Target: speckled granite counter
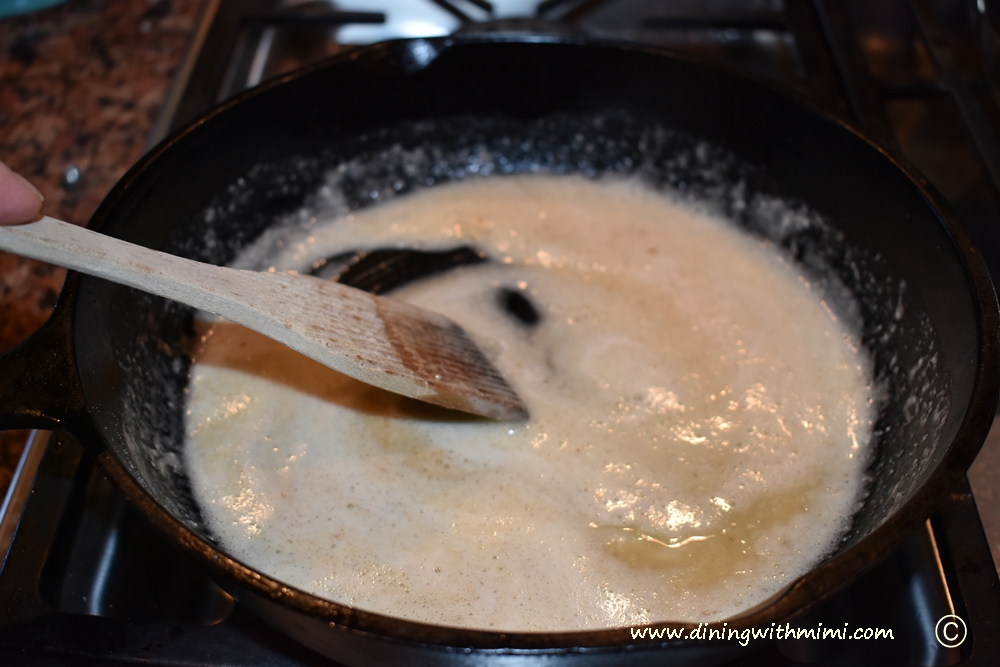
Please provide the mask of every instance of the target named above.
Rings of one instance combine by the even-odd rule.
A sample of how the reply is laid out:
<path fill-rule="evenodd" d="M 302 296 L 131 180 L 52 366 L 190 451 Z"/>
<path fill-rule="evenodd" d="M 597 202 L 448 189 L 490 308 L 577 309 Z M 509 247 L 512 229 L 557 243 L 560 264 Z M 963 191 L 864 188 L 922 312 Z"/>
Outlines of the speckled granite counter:
<path fill-rule="evenodd" d="M 0 20 L 0 159 L 33 182 L 46 198 L 43 213 L 80 224 L 85 224 L 111 187 L 142 154 L 147 138 L 173 76 L 196 27 L 206 0 L 74 0 L 61 7 L 14 19 Z M 65 270 L 0 252 L 0 350 L 7 350 L 35 330 L 48 317 L 62 283 Z M 26 432 L 0 432 L 0 500 L 6 489 L 24 443 Z"/>

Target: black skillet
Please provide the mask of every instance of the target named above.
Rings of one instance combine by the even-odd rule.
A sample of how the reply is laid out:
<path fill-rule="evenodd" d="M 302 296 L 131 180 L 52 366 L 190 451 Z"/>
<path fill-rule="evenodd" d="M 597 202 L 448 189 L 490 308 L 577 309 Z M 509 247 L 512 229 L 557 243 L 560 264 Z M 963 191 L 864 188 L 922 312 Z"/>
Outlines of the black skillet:
<path fill-rule="evenodd" d="M 852 130 L 779 91 L 705 64 L 641 48 L 494 36 L 396 42 L 365 48 L 262 86 L 222 106 L 163 143 L 123 178 L 90 221 L 92 229 L 194 259 L 220 263 L 314 196 L 330 172 L 350 208 L 445 181 L 532 171 L 584 174 L 627 173 L 713 206 L 756 235 L 768 236 L 799 260 L 832 293 L 840 283 L 855 295 L 881 395 L 867 498 L 836 553 L 767 604 L 729 623 L 729 627 L 765 626 L 795 617 L 869 567 L 924 520 L 970 465 L 991 424 L 997 400 L 997 306 L 986 271 L 965 233 L 925 182 Z M 102 281 L 70 273 L 54 315 L 38 334 L 0 359 L 0 427 L 64 429 L 85 444 L 107 474 L 151 521 L 208 566 L 236 597 L 279 629 L 345 664 L 571 662 L 575 664 L 660 664 L 665 658 L 699 664 L 721 660 L 740 646 L 733 642 L 633 642 L 628 629 L 558 634 L 495 633 L 429 626 L 348 608 L 285 586 L 218 551 L 193 501 L 179 450 L 192 314 L 177 305 Z M 792 204 L 776 220 L 774 194 Z"/>

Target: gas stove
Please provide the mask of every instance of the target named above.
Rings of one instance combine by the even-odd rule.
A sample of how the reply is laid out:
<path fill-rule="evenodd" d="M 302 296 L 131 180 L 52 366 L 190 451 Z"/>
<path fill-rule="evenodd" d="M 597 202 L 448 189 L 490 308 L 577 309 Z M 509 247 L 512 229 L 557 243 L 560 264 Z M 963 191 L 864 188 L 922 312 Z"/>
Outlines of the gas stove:
<path fill-rule="evenodd" d="M 993 81 L 993 46 L 1000 53 L 991 2 L 955 0 L 521 0 L 356 0 L 354 4 L 313 1 L 211 0 L 150 139 L 150 146 L 226 98 L 315 60 L 367 43 L 399 37 L 429 37 L 481 30 L 555 33 L 640 43 L 711 59 L 760 78 L 776 81 L 865 132 L 889 151 L 910 161 L 945 195 L 980 248 L 995 278 L 1000 278 L 1000 79 Z M 34 433 L 0 514 L 0 665 L 328 665 L 333 663 L 269 628 L 216 586 L 186 555 L 151 529 L 91 464 L 78 444 L 58 434 Z M 735 665 L 986 665 L 1000 661 L 1000 586 L 969 484 L 963 483 L 936 514 L 881 563 L 794 625 L 891 629 L 893 639 L 855 640 L 773 640 L 738 659 Z M 966 621 L 968 637 L 950 649 L 935 638 L 939 619 L 953 614 Z"/>

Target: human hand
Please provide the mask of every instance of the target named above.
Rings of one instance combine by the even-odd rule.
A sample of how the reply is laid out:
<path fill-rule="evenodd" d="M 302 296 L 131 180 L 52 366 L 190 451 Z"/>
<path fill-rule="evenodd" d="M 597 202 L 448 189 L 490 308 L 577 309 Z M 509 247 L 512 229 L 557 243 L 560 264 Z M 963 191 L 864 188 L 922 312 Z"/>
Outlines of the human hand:
<path fill-rule="evenodd" d="M 18 224 L 31 221 L 39 217 L 42 203 L 44 199 L 40 192 L 24 178 L 10 170 L 6 165 L 0 162 L 0 225 Z"/>

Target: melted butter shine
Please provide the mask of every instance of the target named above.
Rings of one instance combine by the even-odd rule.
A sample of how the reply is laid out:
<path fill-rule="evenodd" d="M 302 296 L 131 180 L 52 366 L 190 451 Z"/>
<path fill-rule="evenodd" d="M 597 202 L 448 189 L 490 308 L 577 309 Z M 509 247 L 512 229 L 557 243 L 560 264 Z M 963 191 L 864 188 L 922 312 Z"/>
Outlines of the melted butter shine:
<path fill-rule="evenodd" d="M 529 176 L 481 179 L 440 186 L 310 228 L 307 236 L 278 248 L 250 249 L 278 270 L 301 270 L 319 259 L 358 247 L 448 248 L 459 239 L 498 260 L 416 283 L 393 294 L 457 320 L 491 357 L 527 404 L 533 418 L 526 424 L 502 424 L 456 416 L 355 382 L 235 324 L 212 324 L 191 376 L 186 457 L 196 495 L 210 526 L 231 554 L 293 586 L 361 609 L 446 625 L 507 630 L 557 631 L 673 620 L 706 621 L 729 617 L 760 603 L 806 572 L 837 544 L 858 501 L 871 423 L 868 366 L 851 335 L 779 254 L 728 225 L 629 182 L 596 182 L 566 177 Z M 539 323 L 528 328 L 497 307 L 499 289 L 517 290 L 539 310 Z"/>

